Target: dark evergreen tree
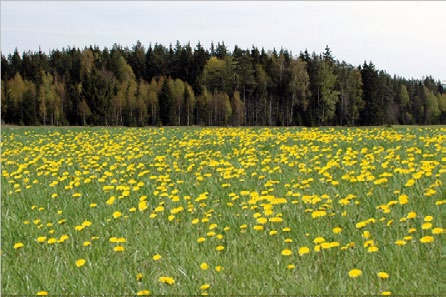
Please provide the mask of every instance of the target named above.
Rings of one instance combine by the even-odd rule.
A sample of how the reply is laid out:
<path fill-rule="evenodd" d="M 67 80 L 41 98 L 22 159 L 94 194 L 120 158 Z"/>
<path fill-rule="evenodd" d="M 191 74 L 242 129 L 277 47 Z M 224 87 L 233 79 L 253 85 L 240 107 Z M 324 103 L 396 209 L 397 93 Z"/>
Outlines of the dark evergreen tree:
<path fill-rule="evenodd" d="M 360 125 L 380 125 L 384 123 L 384 111 L 381 107 L 381 101 L 378 95 L 379 82 L 378 81 L 378 72 L 375 68 L 374 64 L 370 61 L 368 65 L 365 61 L 361 69 L 361 74 L 363 85 L 363 94 L 364 98 L 365 106 L 360 115 Z"/>
<path fill-rule="evenodd" d="M 175 123 L 175 119 L 174 112 L 175 112 L 174 105 L 174 96 L 172 92 L 171 88 L 168 81 L 172 79 L 170 78 L 163 80 L 160 92 L 158 96 L 159 106 L 159 114 L 160 120 L 162 125 L 172 125 Z"/>
<path fill-rule="evenodd" d="M 134 45 L 127 61 L 127 62 L 131 67 L 135 75 L 137 81 L 140 81 L 142 79 L 149 80 L 146 69 L 146 51 L 144 47 L 139 40 L 138 40 L 136 44 Z"/>

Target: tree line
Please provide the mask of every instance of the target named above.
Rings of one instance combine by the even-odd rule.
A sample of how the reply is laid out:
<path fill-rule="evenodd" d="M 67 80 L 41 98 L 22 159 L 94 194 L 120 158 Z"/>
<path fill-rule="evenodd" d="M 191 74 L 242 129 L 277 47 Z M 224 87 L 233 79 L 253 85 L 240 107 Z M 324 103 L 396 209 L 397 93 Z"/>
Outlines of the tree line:
<path fill-rule="evenodd" d="M 95 47 L 54 49 L 48 54 L 39 51 L 18 53 L 17 49 L 6 57 L 1 54 L 1 107 L 2 123 L 19 125 L 97 125 L 120 126 L 175 125 L 250 125 L 286 126 L 297 125 L 313 126 L 334 125 L 351 126 L 355 125 L 430 124 L 446 124 L 446 95 L 440 82 L 429 76 L 419 79 L 407 79 L 396 75 L 392 77 L 383 70 L 376 69 L 372 62 L 357 66 L 336 60 L 328 46 L 320 54 L 304 51 L 295 56 L 286 49 L 260 50 L 256 47 L 244 50 L 236 46 L 231 53 L 222 41 L 206 50 L 199 42 L 193 49 L 189 43 L 164 46 L 160 44 L 150 45 L 147 49 L 138 41 L 131 49 L 115 44 L 111 49 Z"/>

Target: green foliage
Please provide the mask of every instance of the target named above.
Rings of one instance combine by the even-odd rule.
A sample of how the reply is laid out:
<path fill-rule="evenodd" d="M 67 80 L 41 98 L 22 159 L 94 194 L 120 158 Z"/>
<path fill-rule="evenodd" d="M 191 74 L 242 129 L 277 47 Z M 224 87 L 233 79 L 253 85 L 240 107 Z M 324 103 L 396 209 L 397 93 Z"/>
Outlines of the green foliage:
<path fill-rule="evenodd" d="M 324 124 L 328 122 L 333 118 L 335 114 L 335 110 L 338 99 L 339 93 L 335 88 L 336 77 L 333 72 L 332 68 L 328 62 L 324 61 L 322 64 L 321 72 L 320 76 L 321 80 L 321 95 L 320 113 L 321 124 Z"/>
<path fill-rule="evenodd" d="M 400 95 L 401 103 L 400 103 L 403 108 L 407 107 L 410 101 L 409 92 L 408 94 L 407 87 L 403 84 L 402 83 L 401 88 Z"/>
<path fill-rule="evenodd" d="M 438 117 L 440 116 L 441 112 L 439 105 L 439 96 L 434 95 L 427 87 L 425 87 L 425 91 L 427 95 L 426 102 L 426 113 L 425 117 L 426 117 L 427 124 L 438 124 Z"/>
<path fill-rule="evenodd" d="M 111 49 L 89 46 L 82 50 L 74 48 L 52 50 L 49 55 L 42 52 L 25 52 L 21 55 L 16 51 L 6 57 L 2 55 L 2 79 L 4 87 L 2 99 L 2 118 L 7 124 L 44 125 L 118 125 L 135 126 L 164 124 L 169 125 L 194 125 L 201 124 L 216 125 L 232 123 L 236 125 L 365 125 L 446 123 L 446 116 L 442 110 L 439 83 L 429 76 L 421 80 L 409 80 L 399 77 L 391 77 L 384 71 L 376 69 L 372 62 L 356 67 L 336 59 L 327 45 L 322 54 L 303 52 L 296 58 L 287 49 L 260 50 L 254 46 L 248 51 L 235 46 L 232 52 L 220 41 L 208 51 L 199 42 L 194 49 L 189 44 L 183 45 L 178 41 L 168 47 L 158 44 L 145 46 L 138 40 L 131 49 L 115 44 Z M 168 82 L 170 91 L 161 91 L 164 80 Z M 215 101 L 218 106 L 227 106 L 215 112 Z M 226 112 L 231 115 L 224 121 Z M 224 94 L 230 98 L 227 104 Z M 147 92 L 146 84 L 150 86 Z"/>
<path fill-rule="evenodd" d="M 160 120 L 163 126 L 168 125 L 174 125 L 176 120 L 175 113 L 176 112 L 174 104 L 174 95 L 172 90 L 173 82 L 170 76 L 168 79 L 160 80 L 161 85 L 161 89 L 158 98 L 159 106 Z"/>

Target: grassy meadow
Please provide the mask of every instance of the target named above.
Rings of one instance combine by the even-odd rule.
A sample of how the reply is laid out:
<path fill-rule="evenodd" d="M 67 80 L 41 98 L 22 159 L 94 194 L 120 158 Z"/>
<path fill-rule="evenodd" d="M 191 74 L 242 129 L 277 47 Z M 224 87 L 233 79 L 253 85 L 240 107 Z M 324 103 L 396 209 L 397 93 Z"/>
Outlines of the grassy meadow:
<path fill-rule="evenodd" d="M 1 294 L 41 295 L 98 294 L 136 295 L 183 294 L 188 295 L 271 294 L 445 294 L 446 264 L 446 127 L 350 128 L 83 128 L 3 127 L 1 133 Z"/>

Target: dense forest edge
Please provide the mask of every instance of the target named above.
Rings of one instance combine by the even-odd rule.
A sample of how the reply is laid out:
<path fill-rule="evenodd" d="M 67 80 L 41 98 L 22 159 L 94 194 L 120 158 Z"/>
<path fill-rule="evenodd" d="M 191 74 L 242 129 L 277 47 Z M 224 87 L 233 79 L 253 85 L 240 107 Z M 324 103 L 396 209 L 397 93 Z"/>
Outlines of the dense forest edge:
<path fill-rule="evenodd" d="M 47 54 L 40 51 L 18 53 L 17 49 L 6 57 L 1 54 L 1 114 L 2 124 L 20 125 L 85 126 L 181 126 L 198 125 L 221 126 L 325 126 L 418 125 L 446 124 L 446 91 L 440 81 L 428 76 L 418 79 L 407 79 L 378 70 L 371 61 L 356 66 L 336 60 L 328 46 L 319 54 L 304 51 L 295 56 L 286 49 L 260 50 L 255 46 L 245 50 L 235 46 L 231 53 L 222 41 L 205 50 L 199 42 L 193 49 L 189 43 L 182 45 L 179 41 L 166 47 L 160 44 L 150 45 L 147 49 L 138 41 L 131 49 L 116 44 L 110 49 L 91 46 L 82 49 L 76 48 L 56 49 Z"/>

